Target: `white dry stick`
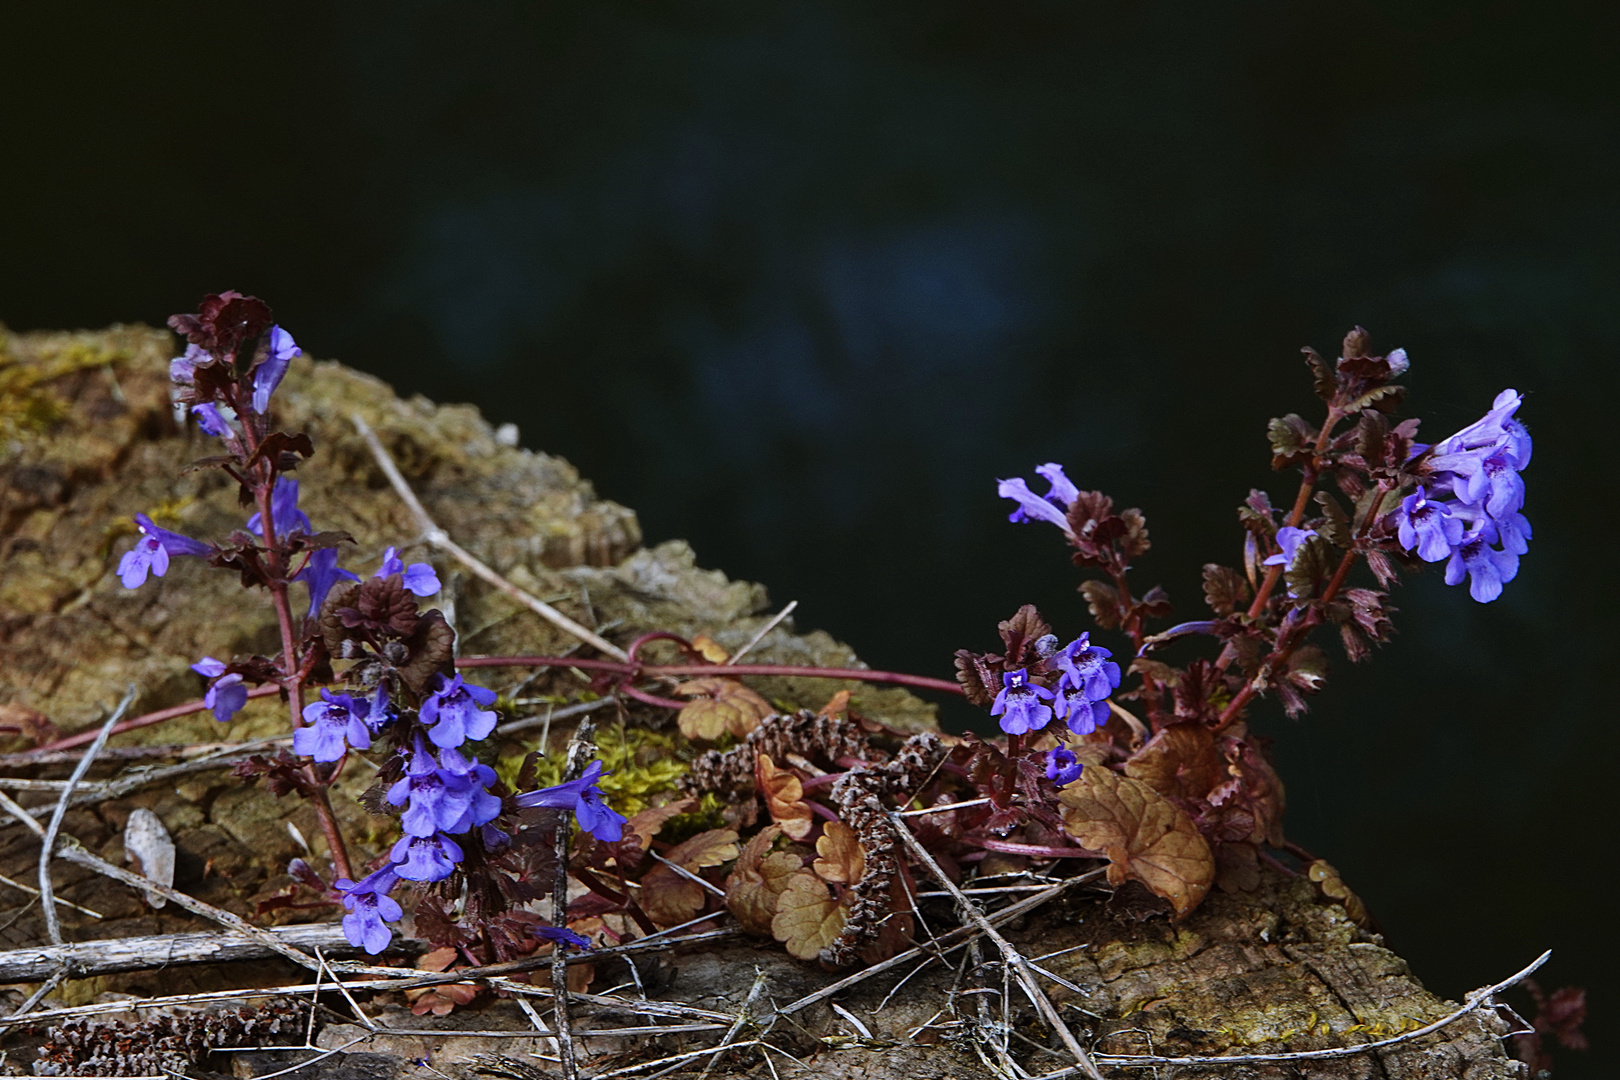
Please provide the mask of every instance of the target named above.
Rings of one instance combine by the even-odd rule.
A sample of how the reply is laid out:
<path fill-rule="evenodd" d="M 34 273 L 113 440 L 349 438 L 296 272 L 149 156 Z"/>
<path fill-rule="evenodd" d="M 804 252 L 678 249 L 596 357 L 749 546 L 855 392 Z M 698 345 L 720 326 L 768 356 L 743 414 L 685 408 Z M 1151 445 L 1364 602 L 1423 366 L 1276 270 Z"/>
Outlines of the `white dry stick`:
<path fill-rule="evenodd" d="M 1081 1071 L 1092 1080 L 1105 1080 L 1040 986 L 1033 971 L 1022 955 L 995 927 L 971 899 L 962 893 L 911 831 L 905 820 L 892 810 L 888 814 L 892 826 L 909 849 L 955 899 L 959 908 L 1000 950 L 1009 968 L 1017 977 L 1021 987 L 1047 1023 L 1052 1026 L 1078 1064 Z"/>
<path fill-rule="evenodd" d="M 123 700 L 104 723 L 96 738 L 81 758 L 63 790 L 50 820 L 44 831 L 38 872 L 40 896 L 47 935 L 52 945 L 63 944 L 50 875 L 50 865 L 58 832 L 69 805 L 74 788 L 83 777 L 106 742 L 112 729 L 136 697 L 136 687 L 131 685 Z"/>
<path fill-rule="evenodd" d="M 760 629 L 737 653 L 726 660 L 724 666 L 735 665 L 764 639 L 764 637 L 796 609 L 799 601 L 795 600 L 790 602 Z"/>
<path fill-rule="evenodd" d="M 54 973 L 31 995 L 13 1013 L 9 1014 L 8 1019 L 20 1017 L 28 1013 L 65 979 L 69 973 L 68 967 L 64 966 Z"/>
<path fill-rule="evenodd" d="M 432 519 L 414 493 L 373 430 L 358 412 L 351 415 L 352 421 L 390 482 L 417 520 L 428 543 L 452 555 L 476 575 L 529 608 L 560 629 L 620 661 L 630 659 L 623 650 L 543 601 L 517 586 L 457 544 Z"/>
<path fill-rule="evenodd" d="M 17 890 L 35 897 L 41 895 L 37 889 L 0 874 L 0 882 Z M 57 897 L 55 901 L 57 905 L 71 908 L 99 920 L 105 918 L 102 914 L 93 910 Z"/>
<path fill-rule="evenodd" d="M 705 1066 L 698 1080 L 706 1080 L 749 1018 L 751 1009 L 761 994 L 766 981 L 762 970 L 756 967 L 756 978 L 734 1022 Z"/>

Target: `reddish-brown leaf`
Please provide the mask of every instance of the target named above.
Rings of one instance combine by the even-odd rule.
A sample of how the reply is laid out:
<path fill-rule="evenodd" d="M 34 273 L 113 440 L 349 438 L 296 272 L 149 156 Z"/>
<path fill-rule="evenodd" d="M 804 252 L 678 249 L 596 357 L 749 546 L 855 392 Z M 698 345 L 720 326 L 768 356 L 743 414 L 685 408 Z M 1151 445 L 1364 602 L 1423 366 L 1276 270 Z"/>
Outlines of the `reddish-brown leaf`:
<path fill-rule="evenodd" d="M 1226 778 L 1225 764 L 1208 729 L 1201 724 L 1172 724 L 1163 729 L 1125 763 L 1126 776 L 1145 783 L 1161 795 L 1186 799 L 1202 799 Z"/>
<path fill-rule="evenodd" d="M 810 833 L 813 825 L 813 812 L 803 800 L 802 782 L 789 770 L 778 768 L 768 754 L 761 753 L 756 756 L 756 773 L 758 789 L 765 802 L 770 816 L 792 840 L 805 840 Z"/>
<path fill-rule="evenodd" d="M 637 837 L 643 850 L 650 849 L 652 840 L 666 823 L 672 818 L 691 811 L 698 805 L 695 799 L 686 798 L 674 801 L 659 807 L 648 808 L 632 816 L 625 824 L 624 831 Z"/>
<path fill-rule="evenodd" d="M 1102 768 L 1086 768 L 1078 782 L 1067 786 L 1059 794 L 1066 830 L 1088 848 L 1105 852 L 1110 860 L 1108 879 L 1117 886 L 1133 878 L 1172 903 L 1178 917 L 1185 916 L 1201 902 L 1213 881 L 1215 866 L 1210 848 L 1186 813 L 1145 783 Z"/>
<path fill-rule="evenodd" d="M 780 826 L 768 825 L 742 847 L 735 865 L 726 882 L 726 900 L 728 908 L 747 932 L 763 936 L 771 936 L 771 925 L 777 909 L 777 899 L 791 877 L 802 869 L 802 858 L 790 852 L 770 852 L 771 846 L 782 833 Z"/>
<path fill-rule="evenodd" d="M 728 733 L 740 739 L 756 728 L 761 720 L 775 711 L 765 699 L 735 679 L 707 677 L 686 682 L 675 687 L 675 693 L 695 699 L 681 709 L 678 718 L 680 732 L 689 739 L 713 741 Z"/>
<path fill-rule="evenodd" d="M 810 871 L 802 869 L 791 875 L 777 899 L 776 913 L 772 921 L 772 935 L 784 944 L 790 954 L 799 959 L 814 959 L 837 939 L 846 921 L 846 911 L 837 899 L 831 895 L 828 885 Z"/>
<path fill-rule="evenodd" d="M 816 845 L 819 857 L 814 860 L 813 869 L 824 881 L 849 885 L 858 882 L 865 875 L 865 855 L 855 831 L 841 822 L 829 822 Z"/>

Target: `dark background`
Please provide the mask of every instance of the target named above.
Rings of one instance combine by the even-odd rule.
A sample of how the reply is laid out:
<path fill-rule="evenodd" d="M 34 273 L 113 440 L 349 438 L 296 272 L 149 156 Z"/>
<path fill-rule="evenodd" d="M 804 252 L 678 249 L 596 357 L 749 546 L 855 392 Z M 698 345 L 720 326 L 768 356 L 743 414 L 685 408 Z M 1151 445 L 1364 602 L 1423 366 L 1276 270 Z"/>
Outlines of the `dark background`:
<path fill-rule="evenodd" d="M 1613 919 L 1615 709 L 1598 676 L 1615 664 L 1614 486 L 1601 448 L 1614 433 L 1620 270 L 1620 20 L 1612 3 L 930 3 L 297 5 L 225 15 L 218 6 L 15 5 L 0 17 L 0 318 L 14 329 L 153 322 L 227 286 L 264 295 L 302 345 L 439 400 L 472 400 L 640 512 L 649 540 L 689 537 L 705 564 L 762 582 L 877 665 L 948 676 L 953 649 L 993 645 L 995 621 L 1032 600 L 1069 636 L 1088 626 L 1057 531 L 1008 525 L 993 482 L 1049 460 L 1147 513 L 1157 543 L 1136 578 L 1165 583 L 1184 618 L 1198 616 L 1200 564 L 1240 558 L 1234 505 L 1255 483 L 1286 500 L 1296 482 L 1267 472 L 1266 418 L 1315 405 L 1298 347 L 1332 350 L 1354 322 L 1412 354 L 1409 406 L 1431 440 L 1480 415 L 1503 386 L 1520 388 L 1538 450 L 1527 477 L 1536 541 L 1502 600 L 1482 607 L 1429 572 L 1397 590 L 1399 638 L 1362 669 L 1340 662 L 1314 713 L 1295 725 L 1261 705 L 1291 795 L 1290 834 L 1338 865 L 1428 986 L 1455 998 L 1555 949 L 1543 983 L 1590 987 L 1596 1050 L 1564 1057 L 1559 1076 L 1598 1075 L 1620 990 Z"/>

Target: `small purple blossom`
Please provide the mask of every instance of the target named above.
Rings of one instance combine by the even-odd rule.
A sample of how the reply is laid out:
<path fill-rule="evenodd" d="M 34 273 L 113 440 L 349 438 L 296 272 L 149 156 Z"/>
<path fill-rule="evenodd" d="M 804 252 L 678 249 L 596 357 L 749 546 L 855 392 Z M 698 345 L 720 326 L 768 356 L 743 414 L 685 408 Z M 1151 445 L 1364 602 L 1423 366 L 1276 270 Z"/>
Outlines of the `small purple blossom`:
<path fill-rule="evenodd" d="M 1059 745 L 1046 753 L 1045 775 L 1060 788 L 1078 779 L 1084 767 L 1066 746 Z"/>
<path fill-rule="evenodd" d="M 1071 688 L 1082 691 L 1087 699 L 1094 701 L 1105 699 L 1120 685 L 1121 675 L 1119 665 L 1111 659 L 1112 653 L 1108 649 L 1090 644 L 1088 631 L 1064 647 L 1054 656 L 1053 661 L 1062 672 L 1058 688 Z"/>
<path fill-rule="evenodd" d="M 183 356 L 173 358 L 170 362 L 170 380 L 178 386 L 189 387 L 194 385 L 195 371 L 198 364 L 210 362 L 212 356 L 199 346 L 191 343 Z"/>
<path fill-rule="evenodd" d="M 1450 508 L 1442 503 L 1429 501 L 1425 486 L 1420 485 L 1415 492 L 1405 498 L 1396 514 L 1398 540 L 1404 549 L 1416 552 L 1419 558 L 1427 562 L 1436 562 L 1448 557 L 1454 545 L 1461 542 L 1464 522 L 1452 515 Z"/>
<path fill-rule="evenodd" d="M 441 585 L 432 566 L 426 563 L 412 563 L 407 567 L 396 553 L 396 548 L 391 546 L 385 550 L 382 563 L 374 577 L 386 577 L 396 574 L 401 574 L 403 587 L 408 591 L 419 597 L 431 596 L 440 591 Z"/>
<path fill-rule="evenodd" d="M 323 688 L 321 692 L 323 700 L 304 706 L 303 715 L 306 725 L 293 733 L 293 749 L 295 753 L 309 756 L 316 762 L 332 762 L 342 758 L 350 745 L 357 749 L 368 749 L 371 744 L 370 732 L 360 713 L 368 710 L 349 695 L 335 695 Z"/>
<path fill-rule="evenodd" d="M 434 745 L 443 748 L 457 747 L 468 739 L 479 740 L 488 736 L 496 723 L 496 713 L 479 707 L 491 705 L 497 697 L 494 691 L 464 682 L 459 674 L 450 679 L 440 676 L 440 689 L 430 694 L 423 700 L 419 712 L 422 723 L 431 726 L 427 734 Z"/>
<path fill-rule="evenodd" d="M 597 782 L 604 775 L 602 763 L 598 760 L 592 762 L 578 779 L 517 796 L 516 801 L 520 807 L 546 807 L 570 811 L 574 813 L 582 828 L 603 842 L 613 842 L 621 839 L 623 826 L 627 819 L 606 805 Z"/>
<path fill-rule="evenodd" d="M 340 580 L 359 581 L 359 576 L 338 566 L 337 561 L 339 556 L 336 548 L 320 548 L 311 553 L 308 562 L 291 580 L 304 582 L 309 590 L 310 603 L 305 619 L 312 619 L 317 616 L 331 588 Z"/>
<path fill-rule="evenodd" d="M 392 867 L 387 867 L 369 875 L 358 882 L 345 878 L 334 882 L 334 890 L 341 896 L 344 907 L 350 912 L 341 920 L 348 942 L 374 955 L 383 952 L 391 941 L 392 933 L 384 924 L 402 919 L 404 909 L 387 894 L 400 880 Z"/>
<path fill-rule="evenodd" d="M 1282 565 L 1287 569 L 1291 569 L 1300 549 L 1307 540 L 1318 535 L 1315 530 L 1305 529 L 1289 526 L 1283 526 L 1277 530 L 1276 538 L 1281 551 L 1265 559 L 1263 565 Z"/>
<path fill-rule="evenodd" d="M 204 706 L 213 712 L 218 722 L 228 722 L 245 706 L 247 699 L 247 689 L 240 674 L 225 674 L 226 665 L 217 659 L 207 656 L 190 667 L 197 673 L 214 680 L 204 698 Z"/>
<path fill-rule="evenodd" d="M 1088 698 L 1084 692 L 1071 687 L 1060 687 L 1054 702 L 1056 715 L 1065 721 L 1069 729 L 1079 735 L 1089 734 L 1106 724 L 1111 711 L 1106 700 L 1093 700 Z"/>
<path fill-rule="evenodd" d="M 495 782 L 495 773 L 489 766 L 469 761 L 453 749 L 442 750 L 436 761 L 419 736 L 405 775 L 388 790 L 387 799 L 394 806 L 409 805 L 400 819 L 407 835 L 426 837 L 438 832 L 461 833 L 474 826 L 487 824 L 500 814 L 501 801 L 487 791 L 487 786 Z"/>
<path fill-rule="evenodd" d="M 570 947 L 585 951 L 590 951 L 591 947 L 589 940 L 581 935 L 564 927 L 548 926 L 533 926 L 532 930 L 536 937 L 542 940 L 554 942 L 563 947 Z"/>
<path fill-rule="evenodd" d="M 453 872 L 455 865 L 462 861 L 464 854 L 459 845 L 449 837 L 441 834 L 428 837 L 404 836 L 391 848 L 390 857 L 394 864 L 394 871 L 401 879 L 426 882 L 443 880 Z"/>
<path fill-rule="evenodd" d="M 219 410 L 217 406 L 212 403 L 203 403 L 192 406 L 191 412 L 197 420 L 199 427 L 206 433 L 216 437 L 223 438 L 233 434 L 229 424 Z"/>
<path fill-rule="evenodd" d="M 1036 468 L 1036 472 L 1049 482 L 1049 492 L 1044 496 L 1037 496 L 1030 490 L 1026 481 L 1021 478 L 998 481 L 997 494 L 1002 497 L 1013 500 L 1017 505 L 1009 516 L 1009 522 L 1021 523 L 1036 519 L 1055 524 L 1073 538 L 1066 512 L 1079 495 L 1077 487 L 1066 477 L 1061 466 L 1055 463 L 1047 463 Z"/>
<path fill-rule="evenodd" d="M 502 807 L 501 800 L 486 789 L 498 779 L 490 766 L 466 757 L 454 748 L 440 749 L 438 757 L 441 774 L 447 782 L 466 790 L 465 809 L 462 815 L 444 830 L 451 833 L 461 833 L 473 827 L 486 825 L 500 815 Z"/>
<path fill-rule="evenodd" d="M 271 497 L 272 523 L 278 538 L 285 538 L 296 530 L 307 534 L 313 532 L 309 518 L 298 508 L 299 482 L 283 476 L 277 478 Z M 255 512 L 247 522 L 247 529 L 255 535 L 262 535 L 262 516 Z"/>
<path fill-rule="evenodd" d="M 1008 734 L 1023 734 L 1044 728 L 1053 716 L 1053 709 L 1042 702 L 1053 698 L 1053 692 L 1040 685 L 1031 682 L 1026 669 L 1003 673 L 1004 687 L 995 698 L 990 711 L 991 716 L 999 716 L 1001 729 Z"/>
<path fill-rule="evenodd" d="M 149 572 L 158 578 L 165 575 L 172 555 L 206 556 L 211 550 L 207 544 L 158 527 L 145 514 L 137 514 L 133 516 L 141 534 L 133 548 L 121 557 L 117 570 L 124 588 L 135 589 L 143 584 Z"/>
<path fill-rule="evenodd" d="M 1485 534 L 1481 533 L 1478 538 L 1466 541 L 1453 550 L 1445 570 L 1446 585 L 1459 585 L 1466 576 L 1469 580 L 1469 589 L 1471 597 L 1480 603 L 1488 603 L 1500 596 L 1505 583 L 1512 580 L 1518 571 L 1519 557 L 1511 552 L 1494 549 L 1487 544 Z"/>
<path fill-rule="evenodd" d="M 293 358 L 301 354 L 301 350 L 295 343 L 291 335 L 278 326 L 272 326 L 269 335 L 269 355 L 254 372 L 253 410 L 262 415 L 267 412 L 271 396 L 284 377 Z"/>

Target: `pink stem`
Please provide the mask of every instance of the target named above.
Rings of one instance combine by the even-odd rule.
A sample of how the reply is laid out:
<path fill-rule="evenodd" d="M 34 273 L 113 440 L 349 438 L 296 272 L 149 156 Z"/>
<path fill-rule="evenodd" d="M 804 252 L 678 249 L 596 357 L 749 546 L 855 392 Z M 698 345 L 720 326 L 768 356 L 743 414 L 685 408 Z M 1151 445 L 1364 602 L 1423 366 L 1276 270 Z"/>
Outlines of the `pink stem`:
<path fill-rule="evenodd" d="M 991 851 L 1041 858 L 1105 858 L 1105 854 L 1078 847 L 1054 847 L 1031 845 L 991 839 L 982 839 L 971 837 L 963 837 L 964 842 L 977 845 Z"/>

